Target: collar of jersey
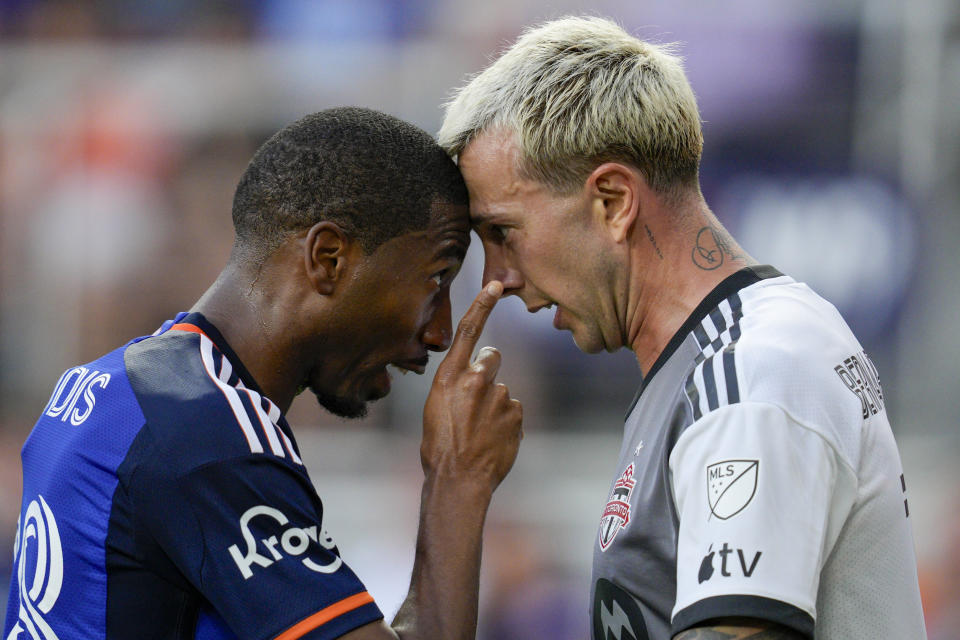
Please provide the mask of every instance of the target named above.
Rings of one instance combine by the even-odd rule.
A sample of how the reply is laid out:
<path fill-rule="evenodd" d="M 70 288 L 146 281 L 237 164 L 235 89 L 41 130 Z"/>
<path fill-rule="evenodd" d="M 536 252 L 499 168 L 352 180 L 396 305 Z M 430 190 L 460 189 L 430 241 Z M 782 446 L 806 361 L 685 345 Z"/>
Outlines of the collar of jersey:
<path fill-rule="evenodd" d="M 768 265 L 757 265 L 743 268 L 724 279 L 702 300 L 672 337 L 647 374 L 643 376 L 641 386 L 634 397 L 624 418 L 626 420 L 639 400 L 643 392 L 659 369 L 664 365 L 698 324 L 722 301 L 737 292 L 762 280 L 784 276 L 781 272 L 772 266 Z"/>
<path fill-rule="evenodd" d="M 198 329 L 212 341 L 217 349 L 226 357 L 246 387 L 264 396 L 265 395 L 253 377 L 216 327 L 199 312 L 189 312 L 176 315 L 174 327 L 178 324 L 192 325 Z"/>

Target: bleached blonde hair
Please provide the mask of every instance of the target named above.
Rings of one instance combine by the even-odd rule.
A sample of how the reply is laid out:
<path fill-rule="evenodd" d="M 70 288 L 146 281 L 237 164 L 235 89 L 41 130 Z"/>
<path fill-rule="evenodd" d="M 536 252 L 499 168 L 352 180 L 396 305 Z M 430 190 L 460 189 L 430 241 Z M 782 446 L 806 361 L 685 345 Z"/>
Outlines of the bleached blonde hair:
<path fill-rule="evenodd" d="M 564 17 L 524 31 L 513 46 L 456 92 L 446 106 L 445 117 L 437 139 L 451 156 L 457 156 L 482 132 L 498 128 L 515 135 L 520 154 L 518 170 L 523 177 L 539 181 L 564 194 L 581 189 L 586 178 L 600 163 L 611 161 L 625 162 L 639 170 L 653 189 L 662 193 L 675 193 L 678 187 L 696 185 L 702 146 L 702 133 L 696 99 L 673 47 L 640 41 L 609 20 L 596 17 Z"/>

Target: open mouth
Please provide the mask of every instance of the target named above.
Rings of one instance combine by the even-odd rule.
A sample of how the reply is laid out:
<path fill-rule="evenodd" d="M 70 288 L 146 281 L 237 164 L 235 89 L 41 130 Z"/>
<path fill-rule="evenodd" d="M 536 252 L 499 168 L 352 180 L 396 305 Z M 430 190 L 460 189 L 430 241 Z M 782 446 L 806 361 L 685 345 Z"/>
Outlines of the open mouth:
<path fill-rule="evenodd" d="M 551 309 L 555 306 L 555 302 L 550 302 L 545 304 L 534 307 L 528 307 L 528 312 L 535 313 L 543 309 L 547 309 L 547 310 Z"/>
<path fill-rule="evenodd" d="M 391 366 L 405 376 L 409 372 L 415 373 L 418 375 L 423 375 L 426 368 L 426 363 L 414 362 L 404 362 L 400 363 L 391 363 Z"/>

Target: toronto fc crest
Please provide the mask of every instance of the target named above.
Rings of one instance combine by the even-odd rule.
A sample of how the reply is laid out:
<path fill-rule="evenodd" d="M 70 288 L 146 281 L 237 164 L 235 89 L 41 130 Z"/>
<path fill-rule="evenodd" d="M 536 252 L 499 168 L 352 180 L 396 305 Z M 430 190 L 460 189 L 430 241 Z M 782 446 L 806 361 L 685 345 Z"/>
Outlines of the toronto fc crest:
<path fill-rule="evenodd" d="M 630 522 L 630 496 L 636 482 L 633 477 L 634 473 L 634 466 L 632 462 L 617 480 L 602 515 L 599 534 L 599 542 L 601 551 L 605 551 L 612 543 L 619 531 Z"/>

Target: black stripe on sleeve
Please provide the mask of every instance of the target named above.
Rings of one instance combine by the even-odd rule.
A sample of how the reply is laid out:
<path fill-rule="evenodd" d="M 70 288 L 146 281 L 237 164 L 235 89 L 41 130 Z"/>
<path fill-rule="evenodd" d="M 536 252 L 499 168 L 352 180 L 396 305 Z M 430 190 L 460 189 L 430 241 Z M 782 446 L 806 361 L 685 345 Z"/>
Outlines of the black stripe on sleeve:
<path fill-rule="evenodd" d="M 709 410 L 713 411 L 719 407 L 719 401 L 717 392 L 715 379 L 713 357 L 706 360 L 700 367 L 702 368 L 705 391 L 707 397 Z"/>
<path fill-rule="evenodd" d="M 774 599 L 751 595 L 724 595 L 711 597 L 697 602 L 678 612 L 672 619 L 672 635 L 676 635 L 688 629 L 713 619 L 733 617 L 752 618 L 776 623 L 796 631 L 811 639 L 814 637 L 814 619 L 806 612 L 793 605 Z"/>
<path fill-rule="evenodd" d="M 739 403 L 739 391 L 735 366 L 735 356 L 733 344 L 724 349 L 722 356 L 723 360 L 724 376 L 726 384 L 727 400 L 727 404 L 732 404 Z"/>
<path fill-rule="evenodd" d="M 738 293 L 733 293 L 728 299 L 731 308 L 734 324 L 736 324 L 742 316 L 742 301 L 740 298 Z"/>
<path fill-rule="evenodd" d="M 698 343 L 701 349 L 705 348 L 711 341 L 705 330 L 701 324 L 697 324 L 693 329 L 693 332 Z"/>

